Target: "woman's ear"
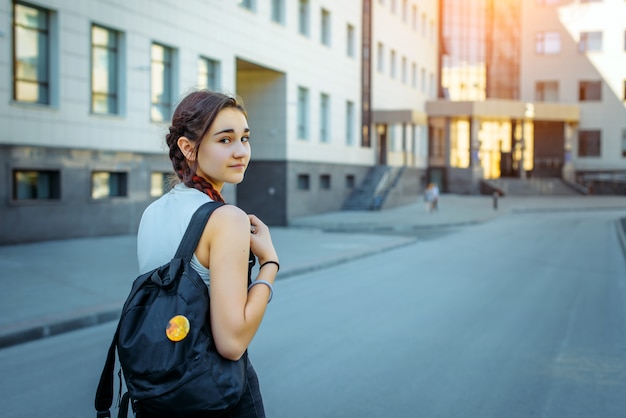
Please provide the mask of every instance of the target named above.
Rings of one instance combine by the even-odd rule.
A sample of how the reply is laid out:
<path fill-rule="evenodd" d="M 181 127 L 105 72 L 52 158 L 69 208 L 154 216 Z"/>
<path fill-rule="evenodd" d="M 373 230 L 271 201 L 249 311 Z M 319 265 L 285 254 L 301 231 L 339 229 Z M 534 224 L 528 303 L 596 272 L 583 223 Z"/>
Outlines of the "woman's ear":
<path fill-rule="evenodd" d="M 187 160 L 191 161 L 195 161 L 196 156 L 195 151 L 195 147 L 193 143 L 185 136 L 181 136 L 177 141 L 177 145 Z"/>

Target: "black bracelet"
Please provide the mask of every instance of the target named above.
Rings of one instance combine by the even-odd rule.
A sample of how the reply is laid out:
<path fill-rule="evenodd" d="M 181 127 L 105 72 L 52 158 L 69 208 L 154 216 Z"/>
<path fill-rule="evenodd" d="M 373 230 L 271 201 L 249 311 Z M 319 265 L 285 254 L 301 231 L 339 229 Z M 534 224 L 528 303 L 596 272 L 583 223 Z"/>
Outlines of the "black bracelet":
<path fill-rule="evenodd" d="M 268 264 L 273 264 L 277 266 L 277 272 L 279 271 L 280 267 L 279 263 L 276 261 L 267 261 L 263 263 L 262 263 L 259 268 L 260 269 L 264 266 Z"/>

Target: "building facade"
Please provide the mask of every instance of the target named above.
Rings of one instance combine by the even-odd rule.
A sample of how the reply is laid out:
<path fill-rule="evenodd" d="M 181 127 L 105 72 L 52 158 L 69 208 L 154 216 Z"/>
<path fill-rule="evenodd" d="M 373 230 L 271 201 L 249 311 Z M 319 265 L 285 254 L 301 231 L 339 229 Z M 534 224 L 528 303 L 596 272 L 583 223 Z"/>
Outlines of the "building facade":
<path fill-rule="evenodd" d="M 424 104 L 429 94 L 426 86 L 436 74 L 436 41 L 426 36 L 437 24 L 437 13 L 428 0 L 339 2 L 319 0 L 197 0 L 176 3 L 168 0 L 122 2 L 101 0 L 70 2 L 59 0 L 0 0 L 0 78 L 9 82 L 0 83 L 0 244 L 96 235 L 135 233 L 143 209 L 168 189 L 171 166 L 163 143 L 170 116 L 179 99 L 192 89 L 207 88 L 241 97 L 249 115 L 253 158 L 243 184 L 224 188 L 225 199 L 259 216 L 271 225 L 285 225 L 294 217 L 339 209 L 372 168 L 382 162 L 405 167 L 417 176 L 426 169 Z M 363 24 L 366 7 L 371 24 L 367 33 L 373 45 L 384 44 L 385 70 L 376 71 L 376 50 L 363 55 Z M 369 85 L 368 108 L 363 109 L 363 85 Z M 366 84 L 362 79 L 363 73 L 373 74 Z M 363 62 L 371 62 L 368 73 L 363 71 Z M 394 30 L 377 27 L 383 23 Z"/>
<path fill-rule="evenodd" d="M 626 169 L 626 2 L 618 0 L 537 0 L 523 4 L 523 30 L 521 78 L 521 100 L 539 103 L 565 103 L 577 106 L 580 110 L 580 119 L 571 138 L 565 145 L 567 162 L 571 162 L 567 176 L 584 185 L 594 188 L 593 192 L 626 194 Z"/>
<path fill-rule="evenodd" d="M 482 179 L 506 177 L 555 177 L 578 182 L 602 192 L 626 192 L 623 179 L 626 171 L 626 129 L 626 69 L 626 27 L 622 17 L 626 15 L 626 3 L 619 0 L 441 0 L 440 51 L 441 86 L 438 100 L 427 103 L 429 119 L 429 178 L 443 185 L 444 190 L 461 193 L 477 193 Z M 622 186 L 611 187 L 612 179 L 621 179 Z"/>

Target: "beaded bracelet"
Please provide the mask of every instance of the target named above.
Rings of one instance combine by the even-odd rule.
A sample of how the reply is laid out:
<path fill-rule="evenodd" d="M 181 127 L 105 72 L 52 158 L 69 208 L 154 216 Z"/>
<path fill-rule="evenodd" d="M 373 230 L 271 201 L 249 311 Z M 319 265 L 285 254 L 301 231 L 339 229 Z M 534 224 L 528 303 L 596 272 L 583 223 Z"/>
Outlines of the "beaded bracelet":
<path fill-rule="evenodd" d="M 271 264 L 273 264 L 277 266 L 277 272 L 279 271 L 280 267 L 279 263 L 276 261 L 274 261 L 270 260 L 265 262 L 260 265 L 259 269 L 266 265 Z"/>
<path fill-rule="evenodd" d="M 270 290 L 270 294 L 267 303 L 269 304 L 272 299 L 273 295 L 273 287 L 268 281 L 262 280 L 256 280 L 250 284 L 248 288 L 248 291 L 254 286 L 258 284 L 262 284 L 266 285 L 269 289 Z"/>

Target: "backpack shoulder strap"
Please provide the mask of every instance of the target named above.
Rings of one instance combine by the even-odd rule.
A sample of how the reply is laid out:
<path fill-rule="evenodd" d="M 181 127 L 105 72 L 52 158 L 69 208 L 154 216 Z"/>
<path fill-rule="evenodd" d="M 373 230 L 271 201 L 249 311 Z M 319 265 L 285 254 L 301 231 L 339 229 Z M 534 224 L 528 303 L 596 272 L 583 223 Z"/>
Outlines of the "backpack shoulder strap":
<path fill-rule="evenodd" d="M 192 217 L 175 255 L 174 258 L 182 258 L 185 263 L 189 263 L 191 259 L 210 216 L 214 210 L 223 205 L 225 203 L 212 201 L 204 204 L 198 208 Z"/>

